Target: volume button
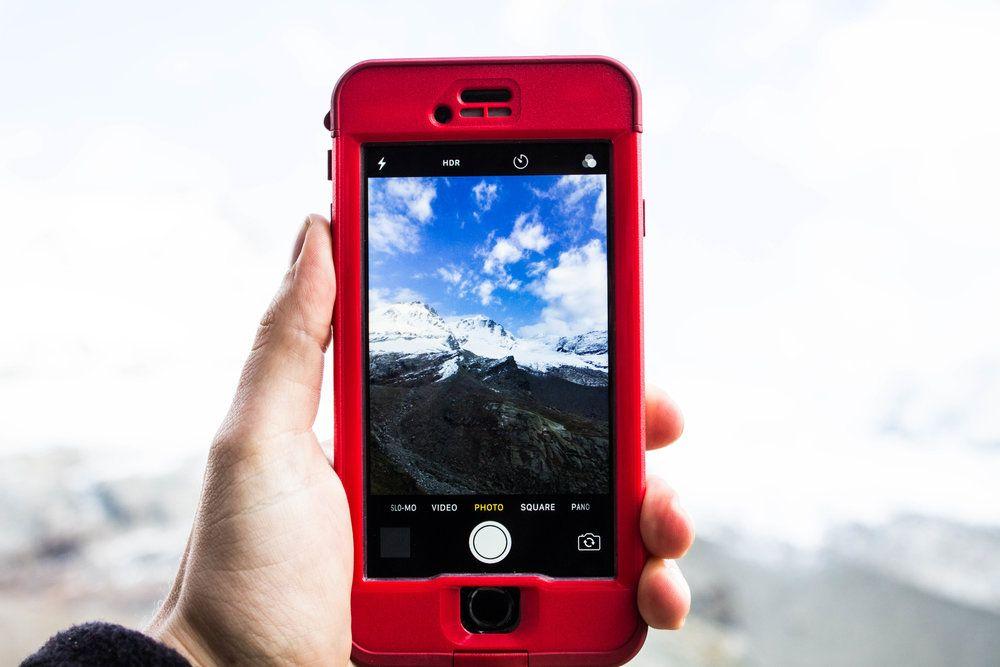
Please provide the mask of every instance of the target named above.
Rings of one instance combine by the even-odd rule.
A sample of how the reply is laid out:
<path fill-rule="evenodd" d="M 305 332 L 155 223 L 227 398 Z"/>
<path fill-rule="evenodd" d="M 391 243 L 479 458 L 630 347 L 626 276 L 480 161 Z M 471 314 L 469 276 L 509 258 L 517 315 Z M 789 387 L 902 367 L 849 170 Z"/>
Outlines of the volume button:
<path fill-rule="evenodd" d="M 646 201 L 643 197 L 642 202 L 642 235 L 644 239 L 646 235 Z"/>

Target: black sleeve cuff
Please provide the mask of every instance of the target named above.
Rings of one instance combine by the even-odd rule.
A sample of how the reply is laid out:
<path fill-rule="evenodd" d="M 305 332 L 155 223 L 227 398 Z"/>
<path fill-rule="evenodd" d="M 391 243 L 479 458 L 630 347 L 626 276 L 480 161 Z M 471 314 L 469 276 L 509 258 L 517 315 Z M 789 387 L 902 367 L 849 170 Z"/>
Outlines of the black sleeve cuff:
<path fill-rule="evenodd" d="M 85 667 L 100 665 L 111 667 L 135 667 L 144 666 L 167 667 L 190 667 L 188 661 L 174 650 L 137 631 L 109 623 L 92 622 L 74 626 L 55 635 L 40 649 L 21 663 L 21 667 Z"/>

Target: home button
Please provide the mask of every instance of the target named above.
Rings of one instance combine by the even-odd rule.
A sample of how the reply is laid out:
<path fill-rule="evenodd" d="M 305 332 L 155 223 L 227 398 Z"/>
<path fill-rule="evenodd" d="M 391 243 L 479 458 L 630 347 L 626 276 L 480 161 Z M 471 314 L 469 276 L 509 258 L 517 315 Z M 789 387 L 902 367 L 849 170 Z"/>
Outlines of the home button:
<path fill-rule="evenodd" d="M 475 588 L 467 587 L 461 589 L 461 621 L 466 630 L 473 633 L 509 633 L 518 625 L 520 593 L 519 589 L 512 587 L 483 587 Z"/>

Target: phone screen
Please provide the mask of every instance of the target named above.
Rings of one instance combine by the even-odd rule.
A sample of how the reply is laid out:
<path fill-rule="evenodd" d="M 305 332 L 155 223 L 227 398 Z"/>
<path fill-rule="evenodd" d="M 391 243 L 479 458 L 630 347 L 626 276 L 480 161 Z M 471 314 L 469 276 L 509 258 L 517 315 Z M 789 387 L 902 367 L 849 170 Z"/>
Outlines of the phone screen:
<path fill-rule="evenodd" d="M 366 442 L 365 571 L 368 578 L 424 578 L 438 575 L 526 573 L 571 578 L 615 576 L 614 497 L 610 292 L 611 228 L 608 203 L 611 190 L 610 143 L 598 141 L 551 142 L 366 144 L 363 148 L 363 258 L 366 314 Z"/>

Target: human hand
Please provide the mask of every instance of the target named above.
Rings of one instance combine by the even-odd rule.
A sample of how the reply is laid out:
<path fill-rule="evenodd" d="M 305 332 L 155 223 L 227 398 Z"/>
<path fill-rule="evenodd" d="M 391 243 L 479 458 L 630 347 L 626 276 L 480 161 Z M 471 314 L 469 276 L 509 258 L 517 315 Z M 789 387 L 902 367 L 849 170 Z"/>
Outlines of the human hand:
<path fill-rule="evenodd" d="M 351 650 L 350 595 L 353 565 L 351 522 L 344 490 L 312 431 L 318 408 L 325 352 L 330 340 L 335 287 L 330 224 L 318 214 L 308 217 L 297 240 L 292 265 L 260 326 L 231 407 L 211 447 L 199 508 L 173 587 L 146 632 L 184 654 L 195 665 L 229 663 L 348 664 Z M 638 604 L 645 621 L 656 628 L 679 628 L 689 608 L 689 589 L 675 564 L 664 559 L 681 557 L 693 540 L 692 524 L 667 486 L 651 478 L 642 509 L 641 532 L 651 556 L 640 581 Z M 647 395 L 647 446 L 652 449 L 677 439 L 683 422 L 675 406 L 660 392 Z"/>

